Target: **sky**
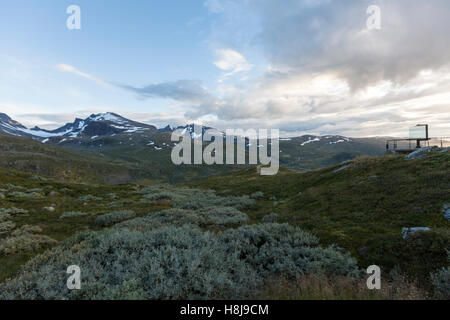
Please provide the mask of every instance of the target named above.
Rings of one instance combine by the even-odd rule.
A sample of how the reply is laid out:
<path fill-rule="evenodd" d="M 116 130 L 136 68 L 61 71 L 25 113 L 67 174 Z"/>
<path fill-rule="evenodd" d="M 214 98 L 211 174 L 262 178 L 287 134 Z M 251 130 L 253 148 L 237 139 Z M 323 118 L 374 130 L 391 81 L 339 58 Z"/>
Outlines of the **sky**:
<path fill-rule="evenodd" d="M 238 128 L 277 128 L 285 135 L 315 134 L 319 135 L 338 134 L 354 137 L 375 136 L 407 136 L 408 128 L 419 123 L 429 123 L 431 136 L 450 137 L 450 2 L 446 0 L 167 0 L 128 1 L 109 0 L 17 0 L 0 2 L 0 110 L 26 125 L 52 129 L 94 113 L 115 112 L 130 119 L 163 127 L 169 124 L 173 126 L 194 122 L 224 130 Z M 80 8 L 80 29 L 71 30 L 67 26 L 67 8 L 73 4 Z M 376 28 L 367 26 L 374 19 L 379 22 Z M 374 16 L 371 6 L 379 9 L 379 14 Z"/>

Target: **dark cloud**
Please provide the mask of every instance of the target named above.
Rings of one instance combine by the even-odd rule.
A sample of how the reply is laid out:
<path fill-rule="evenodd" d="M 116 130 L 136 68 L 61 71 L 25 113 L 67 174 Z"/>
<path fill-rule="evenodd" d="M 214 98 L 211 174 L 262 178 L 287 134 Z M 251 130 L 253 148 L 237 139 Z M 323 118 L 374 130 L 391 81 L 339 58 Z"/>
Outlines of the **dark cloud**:
<path fill-rule="evenodd" d="M 143 99 L 152 98 L 167 98 L 179 101 L 184 101 L 196 103 L 204 101 L 211 98 L 206 89 L 201 86 L 201 82 L 196 80 L 177 80 L 177 81 L 154 84 L 139 88 L 127 85 L 119 85 L 119 87 L 137 94 L 139 98 Z"/>
<path fill-rule="evenodd" d="M 413 2 L 409 0 L 374 0 L 370 1 L 352 0 L 339 1 L 335 0 L 284 0 L 282 5 L 276 0 L 243 1 L 239 0 L 213 0 L 214 6 L 210 5 L 230 21 L 235 21 L 237 17 L 241 17 L 240 11 L 256 15 L 259 22 L 259 28 L 255 28 L 253 36 L 261 47 L 272 65 L 288 74 L 319 72 L 333 73 L 347 80 L 352 89 L 359 89 L 382 80 L 390 80 L 403 83 L 423 69 L 436 69 L 449 64 L 450 46 L 447 35 L 450 28 L 450 2 L 446 0 L 417 0 Z M 381 10 L 381 30 L 367 30 L 366 21 L 369 16 L 366 12 L 369 5 L 378 5 Z M 245 22 L 235 23 L 243 27 Z M 231 27 L 230 32 L 236 31 Z"/>
<path fill-rule="evenodd" d="M 318 134 L 385 135 L 403 132 L 401 128 L 423 121 L 438 125 L 446 120 L 432 114 L 446 109 L 439 95 L 450 90 L 450 78 L 444 76 L 450 68 L 450 42 L 447 37 L 450 26 L 450 0 L 369 0 L 283 0 L 282 4 L 277 0 L 207 0 L 207 6 L 217 18 L 212 28 L 211 43 L 222 48 L 229 47 L 244 52 L 246 48 L 263 53 L 268 65 L 261 66 L 268 71 L 251 75 L 241 83 L 223 84 L 225 94 L 218 96 L 204 88 L 198 80 L 183 80 L 149 85 L 141 88 L 124 85 L 119 87 L 135 93 L 140 99 L 155 98 L 170 98 L 186 106 L 184 117 L 193 120 L 212 115 L 216 120 L 208 124 L 219 128 L 236 127 L 275 127 L 287 132 L 313 132 Z M 366 11 L 371 4 L 381 8 L 381 30 L 367 30 L 366 21 L 369 16 Z M 434 78 L 421 77 L 419 73 L 428 69 Z M 377 88 L 385 82 L 386 88 Z"/>

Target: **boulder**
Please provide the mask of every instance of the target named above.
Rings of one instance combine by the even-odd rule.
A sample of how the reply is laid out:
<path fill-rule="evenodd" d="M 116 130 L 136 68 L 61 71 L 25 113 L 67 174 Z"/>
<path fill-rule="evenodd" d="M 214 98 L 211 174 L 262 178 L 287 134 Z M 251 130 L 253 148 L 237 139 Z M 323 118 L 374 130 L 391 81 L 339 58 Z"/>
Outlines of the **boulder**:
<path fill-rule="evenodd" d="M 443 214 L 445 219 L 449 221 L 450 221 L 450 203 L 447 203 L 443 205 Z"/>
<path fill-rule="evenodd" d="M 414 160 L 423 158 L 433 149 L 430 147 L 424 147 L 426 148 L 421 148 L 409 154 L 404 158 L 407 160 Z"/>
<path fill-rule="evenodd" d="M 343 166 L 333 171 L 335 173 L 348 169 L 351 165 L 347 165 Z"/>
<path fill-rule="evenodd" d="M 430 228 L 424 227 L 412 227 L 410 228 L 403 228 L 402 230 L 403 238 L 406 239 L 410 236 L 417 232 L 423 231 L 421 232 L 430 231 Z"/>

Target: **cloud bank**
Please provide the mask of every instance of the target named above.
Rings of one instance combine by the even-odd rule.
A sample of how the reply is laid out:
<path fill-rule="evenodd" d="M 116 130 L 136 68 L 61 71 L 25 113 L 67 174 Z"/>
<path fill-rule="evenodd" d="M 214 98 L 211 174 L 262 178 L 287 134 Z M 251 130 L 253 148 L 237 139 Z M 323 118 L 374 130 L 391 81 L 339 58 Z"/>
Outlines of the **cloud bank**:
<path fill-rule="evenodd" d="M 450 135 L 450 44 L 448 32 L 450 28 L 450 2 L 446 0 L 372 0 L 284 0 L 282 6 L 278 0 L 206 0 L 205 5 L 216 20 L 210 31 L 209 42 L 215 58 L 211 63 L 221 71 L 216 88 L 207 89 L 202 81 L 185 79 L 136 87 L 124 84 L 118 86 L 133 93 L 140 99 L 163 98 L 173 100 L 184 109 L 184 119 L 195 120 L 208 119 L 210 125 L 221 128 L 234 127 L 276 127 L 291 133 L 342 134 L 355 136 L 376 135 L 401 135 L 407 132 L 408 126 L 423 122 L 430 123 L 435 135 Z M 367 7 L 377 5 L 381 11 L 381 30 L 369 30 L 366 25 Z M 72 73 L 102 83 L 103 81 L 67 65 L 58 65 L 59 70 Z M 256 51 L 262 55 L 260 60 L 252 61 L 247 53 Z"/>

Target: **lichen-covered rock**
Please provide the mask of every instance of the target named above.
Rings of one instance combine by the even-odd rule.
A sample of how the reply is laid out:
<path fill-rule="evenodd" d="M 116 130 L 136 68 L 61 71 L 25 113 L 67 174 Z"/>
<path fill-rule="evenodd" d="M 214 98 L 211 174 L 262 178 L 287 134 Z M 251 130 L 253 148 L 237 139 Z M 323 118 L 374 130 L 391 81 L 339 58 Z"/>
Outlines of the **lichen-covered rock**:
<path fill-rule="evenodd" d="M 421 148 L 409 154 L 404 158 L 407 160 L 415 160 L 423 158 L 433 149 L 430 147 L 424 147 L 426 148 Z"/>
<path fill-rule="evenodd" d="M 423 232 L 430 231 L 430 228 L 424 227 L 412 227 L 410 228 L 403 228 L 402 230 L 403 238 L 406 239 L 410 236 L 417 232 Z"/>
<path fill-rule="evenodd" d="M 450 221 L 450 203 L 447 203 L 443 205 L 443 214 L 446 220 Z"/>

